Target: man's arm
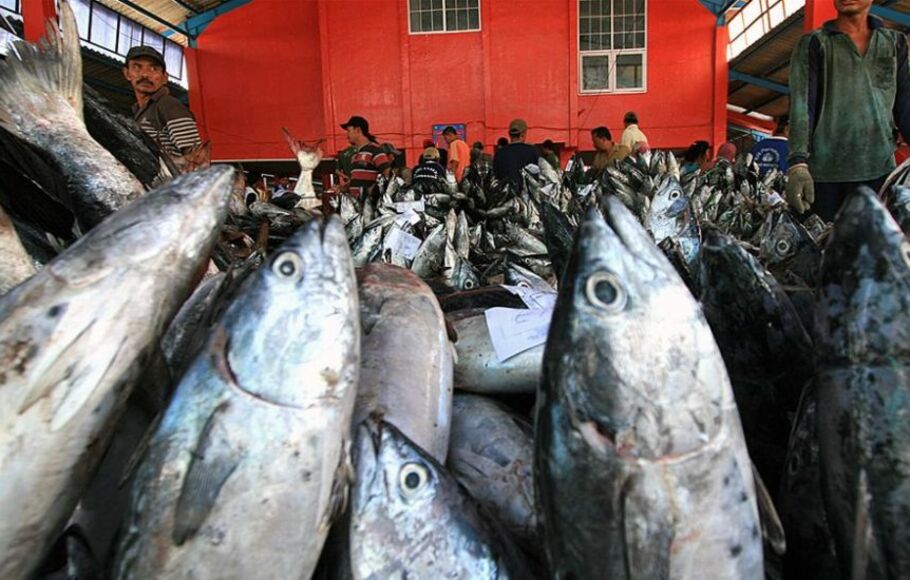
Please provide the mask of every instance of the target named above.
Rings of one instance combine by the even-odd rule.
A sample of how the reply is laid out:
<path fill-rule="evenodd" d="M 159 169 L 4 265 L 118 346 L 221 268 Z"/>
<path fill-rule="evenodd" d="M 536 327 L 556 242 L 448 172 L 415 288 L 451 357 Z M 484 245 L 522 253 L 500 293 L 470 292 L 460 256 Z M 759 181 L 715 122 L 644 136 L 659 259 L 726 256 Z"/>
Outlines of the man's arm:
<path fill-rule="evenodd" d="M 905 142 L 910 142 L 910 63 L 908 63 L 908 46 L 906 36 L 902 33 L 897 35 L 897 55 L 896 96 L 893 111 L 894 120 Z"/>
<path fill-rule="evenodd" d="M 791 56 L 789 81 L 790 93 L 790 114 L 789 153 L 788 160 L 790 164 L 807 163 L 810 155 L 809 148 L 810 136 L 815 124 L 816 107 L 819 97 L 819 85 L 821 57 L 819 41 L 813 35 L 804 35 Z"/>
<path fill-rule="evenodd" d="M 176 98 L 170 97 L 161 100 L 162 116 L 165 121 L 163 128 L 173 143 L 180 149 L 181 153 L 185 154 L 191 150 L 197 148 L 202 144 L 195 120 L 191 112 L 181 103 Z"/>

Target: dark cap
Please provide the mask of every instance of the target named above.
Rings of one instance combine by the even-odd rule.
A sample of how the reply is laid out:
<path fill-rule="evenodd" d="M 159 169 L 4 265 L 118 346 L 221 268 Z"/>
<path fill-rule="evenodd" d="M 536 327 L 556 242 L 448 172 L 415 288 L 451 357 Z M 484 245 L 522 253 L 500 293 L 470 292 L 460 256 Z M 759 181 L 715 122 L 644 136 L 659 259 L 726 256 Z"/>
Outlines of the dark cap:
<path fill-rule="evenodd" d="M 369 125 L 368 121 L 364 118 L 360 116 L 353 116 L 345 123 L 341 124 L 341 128 L 346 130 L 350 127 L 355 127 L 360 128 L 362 132 L 365 136 L 369 135 Z"/>
<path fill-rule="evenodd" d="M 448 126 L 443 130 L 442 134 L 444 135 L 446 134 L 457 135 L 457 130 L 452 126 Z"/>
<path fill-rule="evenodd" d="M 166 69 L 166 64 L 162 55 L 155 49 L 149 46 L 135 46 L 129 50 L 126 56 L 126 63 L 128 64 L 130 60 L 142 57 L 151 59 L 160 65 L 164 69 Z"/>
<path fill-rule="evenodd" d="M 511 136 L 517 136 L 522 134 L 526 132 L 528 128 L 527 123 L 522 119 L 518 118 L 512 120 L 509 125 L 508 131 Z"/>

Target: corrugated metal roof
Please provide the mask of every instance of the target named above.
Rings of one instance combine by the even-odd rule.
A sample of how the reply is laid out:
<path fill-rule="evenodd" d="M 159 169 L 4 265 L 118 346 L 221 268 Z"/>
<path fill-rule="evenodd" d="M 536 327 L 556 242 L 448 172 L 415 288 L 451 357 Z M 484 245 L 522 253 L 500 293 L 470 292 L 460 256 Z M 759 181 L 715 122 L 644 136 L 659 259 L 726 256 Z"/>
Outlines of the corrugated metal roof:
<path fill-rule="evenodd" d="M 170 39 L 184 46 L 188 45 L 189 39 L 186 35 L 178 32 L 176 27 L 192 17 L 224 4 L 226 0 L 96 0 L 106 6 L 138 22 L 156 32 L 165 35 L 172 32 Z"/>

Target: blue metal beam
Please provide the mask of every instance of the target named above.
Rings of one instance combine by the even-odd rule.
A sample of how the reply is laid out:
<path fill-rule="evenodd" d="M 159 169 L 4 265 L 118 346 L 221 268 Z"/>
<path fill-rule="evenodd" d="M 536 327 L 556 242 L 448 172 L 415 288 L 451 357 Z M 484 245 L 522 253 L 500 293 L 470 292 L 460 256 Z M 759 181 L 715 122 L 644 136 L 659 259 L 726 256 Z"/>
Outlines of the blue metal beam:
<path fill-rule="evenodd" d="M 250 0 L 228 0 L 217 6 L 189 18 L 183 23 L 176 27 L 182 31 L 191 39 L 191 46 L 195 46 L 195 39 L 219 16 L 225 14 L 250 2 Z"/>
<path fill-rule="evenodd" d="M 725 15 L 726 11 L 735 6 L 745 5 L 741 0 L 699 0 L 699 2 L 713 14 L 717 17 L 717 26 L 723 26 L 726 24 Z"/>
<path fill-rule="evenodd" d="M 910 14 L 903 12 L 881 5 L 873 5 L 870 10 L 870 13 L 880 18 L 894 22 L 902 26 L 910 28 Z"/>
<path fill-rule="evenodd" d="M 776 92 L 789 95 L 789 87 L 785 85 L 734 70 L 730 70 L 727 77 L 731 80 L 741 81 L 750 84 Z"/>

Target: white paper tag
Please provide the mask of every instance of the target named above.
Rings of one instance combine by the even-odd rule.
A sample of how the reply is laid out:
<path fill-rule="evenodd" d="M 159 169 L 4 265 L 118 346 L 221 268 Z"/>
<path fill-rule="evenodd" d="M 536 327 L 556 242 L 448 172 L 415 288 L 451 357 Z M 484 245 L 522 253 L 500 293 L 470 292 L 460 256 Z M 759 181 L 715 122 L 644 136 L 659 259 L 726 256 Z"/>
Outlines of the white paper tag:
<path fill-rule="evenodd" d="M 410 210 L 417 212 L 421 212 L 425 211 L 425 204 L 424 200 L 419 200 L 417 201 L 413 201 L 395 202 L 394 205 L 396 212 L 400 213 L 404 213 Z"/>
<path fill-rule="evenodd" d="M 564 170 L 566 172 L 571 172 L 574 166 L 575 162 L 575 158 L 573 157 L 568 161 Z"/>
<path fill-rule="evenodd" d="M 557 294 L 553 289 L 548 286 L 547 288 L 541 288 L 530 286 L 518 286 L 502 285 L 502 287 L 521 298 L 528 308 L 541 309 L 552 309 L 555 305 Z"/>
<path fill-rule="evenodd" d="M 578 189 L 578 196 L 585 197 L 589 195 L 595 188 L 596 184 L 588 184 Z"/>
<path fill-rule="evenodd" d="M 515 355 L 545 343 L 553 313 L 553 309 L 515 309 L 498 307 L 485 310 L 485 317 L 492 344 L 499 362 L 503 362 Z"/>
<path fill-rule="evenodd" d="M 772 191 L 768 197 L 768 202 L 770 206 L 775 206 L 784 203 L 784 201 L 778 193 Z"/>
<path fill-rule="evenodd" d="M 409 209 L 395 218 L 395 223 L 403 229 L 405 225 L 415 225 L 420 222 L 421 218 L 413 209 Z"/>
<path fill-rule="evenodd" d="M 384 244 L 384 249 L 390 249 L 395 254 L 410 260 L 414 258 L 421 243 L 420 239 L 412 235 L 397 228 L 392 228 L 388 235 L 386 236 Z"/>

